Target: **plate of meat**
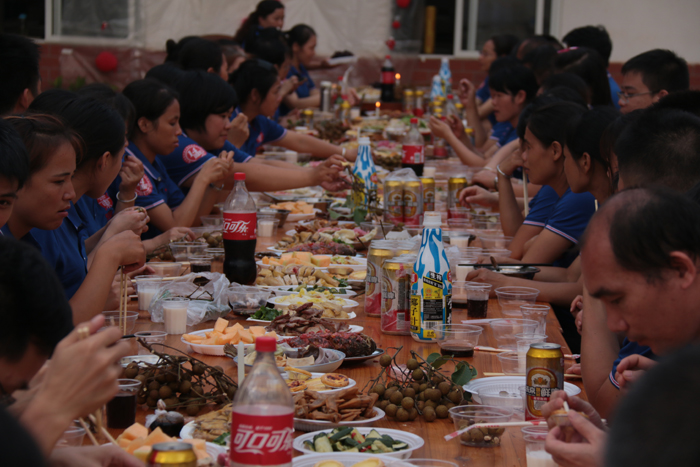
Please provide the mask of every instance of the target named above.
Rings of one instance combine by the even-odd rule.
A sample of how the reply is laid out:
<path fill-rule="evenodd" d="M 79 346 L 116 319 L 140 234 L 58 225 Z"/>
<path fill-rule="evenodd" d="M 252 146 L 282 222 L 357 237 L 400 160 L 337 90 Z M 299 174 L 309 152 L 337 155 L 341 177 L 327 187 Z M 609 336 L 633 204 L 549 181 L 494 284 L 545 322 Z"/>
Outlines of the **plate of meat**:
<path fill-rule="evenodd" d="M 313 345 L 320 348 L 327 348 L 339 350 L 346 355 L 346 359 L 358 357 L 368 359 L 381 355 L 384 351 L 377 348 L 376 343 L 368 336 L 364 334 L 345 331 L 336 332 L 323 331 L 311 333 L 308 332 L 291 339 L 286 340 L 285 343 L 291 347 L 305 347 L 309 345 Z M 377 351 L 382 352 L 377 355 Z"/>

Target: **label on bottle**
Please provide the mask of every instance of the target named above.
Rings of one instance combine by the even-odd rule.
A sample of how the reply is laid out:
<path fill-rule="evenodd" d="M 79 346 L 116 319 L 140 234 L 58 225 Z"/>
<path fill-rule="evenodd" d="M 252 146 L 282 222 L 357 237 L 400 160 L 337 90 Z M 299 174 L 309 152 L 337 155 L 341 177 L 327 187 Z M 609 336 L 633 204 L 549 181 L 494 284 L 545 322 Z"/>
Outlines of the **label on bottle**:
<path fill-rule="evenodd" d="M 381 84 L 394 84 L 395 82 L 395 76 L 393 71 L 382 71 L 381 74 Z"/>
<path fill-rule="evenodd" d="M 256 230 L 257 214 L 256 212 L 248 213 L 240 213 L 224 212 L 223 235 L 223 240 L 252 240 L 256 239 Z"/>
<path fill-rule="evenodd" d="M 409 145 L 403 144 L 402 149 L 403 153 L 402 162 L 408 164 L 419 164 L 424 163 L 424 145 Z"/>
<path fill-rule="evenodd" d="M 292 446 L 293 440 L 293 411 L 287 414 L 267 416 L 243 414 L 239 412 L 232 415 L 230 455 L 232 460 L 238 464 L 261 466 L 270 465 L 281 465 L 291 463 L 293 452 Z"/>

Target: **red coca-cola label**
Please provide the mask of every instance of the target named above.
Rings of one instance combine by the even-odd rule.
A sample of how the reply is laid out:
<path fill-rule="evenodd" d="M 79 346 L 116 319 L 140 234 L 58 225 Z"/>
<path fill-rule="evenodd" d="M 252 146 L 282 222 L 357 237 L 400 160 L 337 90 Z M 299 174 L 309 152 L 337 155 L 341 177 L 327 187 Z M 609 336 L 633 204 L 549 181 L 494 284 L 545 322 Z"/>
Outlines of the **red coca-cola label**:
<path fill-rule="evenodd" d="M 443 145 L 435 145 L 434 148 L 434 156 L 437 157 L 447 157 L 447 148 Z"/>
<path fill-rule="evenodd" d="M 292 447 L 293 439 L 293 414 L 290 410 L 289 414 L 281 415 L 265 416 L 234 413 L 232 417 L 232 422 L 230 452 L 230 458 L 238 464 L 253 465 L 279 465 L 291 463 L 293 451 Z"/>
<path fill-rule="evenodd" d="M 408 145 L 404 144 L 402 147 L 403 153 L 402 162 L 409 164 L 417 164 L 424 163 L 424 145 Z"/>
<path fill-rule="evenodd" d="M 394 84 L 395 82 L 395 77 L 394 72 L 390 71 L 382 71 L 381 74 L 381 83 L 384 84 Z"/>
<path fill-rule="evenodd" d="M 255 212 L 251 213 L 234 213 L 224 212 L 223 236 L 224 240 L 251 240 L 256 239 L 256 229 L 257 215 Z"/>

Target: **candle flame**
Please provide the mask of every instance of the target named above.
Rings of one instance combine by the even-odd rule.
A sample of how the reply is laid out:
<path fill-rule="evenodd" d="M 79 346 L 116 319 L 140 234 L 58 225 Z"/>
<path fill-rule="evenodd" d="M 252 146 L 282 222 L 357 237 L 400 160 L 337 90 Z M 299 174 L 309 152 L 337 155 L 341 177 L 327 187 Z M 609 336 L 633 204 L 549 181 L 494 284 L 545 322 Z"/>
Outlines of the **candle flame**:
<path fill-rule="evenodd" d="M 395 75 L 395 79 L 398 80 L 402 79 L 401 78 L 401 77 L 400 73 L 396 73 Z"/>
<path fill-rule="evenodd" d="M 381 105 L 381 104 L 378 100 L 375 104 L 375 105 L 378 109 Z"/>

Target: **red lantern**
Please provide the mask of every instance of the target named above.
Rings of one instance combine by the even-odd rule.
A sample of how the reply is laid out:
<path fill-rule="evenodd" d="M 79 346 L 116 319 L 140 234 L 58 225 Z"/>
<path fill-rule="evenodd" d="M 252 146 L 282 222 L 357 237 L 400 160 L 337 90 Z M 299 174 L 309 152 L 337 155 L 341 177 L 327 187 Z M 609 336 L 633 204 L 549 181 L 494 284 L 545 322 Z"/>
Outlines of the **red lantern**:
<path fill-rule="evenodd" d="M 401 26 L 400 20 L 396 19 L 392 22 L 392 28 L 395 29 L 399 29 Z"/>
<path fill-rule="evenodd" d="M 104 51 L 98 54 L 95 60 L 95 64 L 98 69 L 102 72 L 110 72 L 116 70 L 118 63 L 118 59 L 112 52 Z"/>
<path fill-rule="evenodd" d="M 408 8 L 411 0 L 397 0 L 397 6 L 401 8 Z"/>
<path fill-rule="evenodd" d="M 393 37 L 390 37 L 385 43 L 389 49 L 393 51 L 395 46 L 395 41 Z"/>

